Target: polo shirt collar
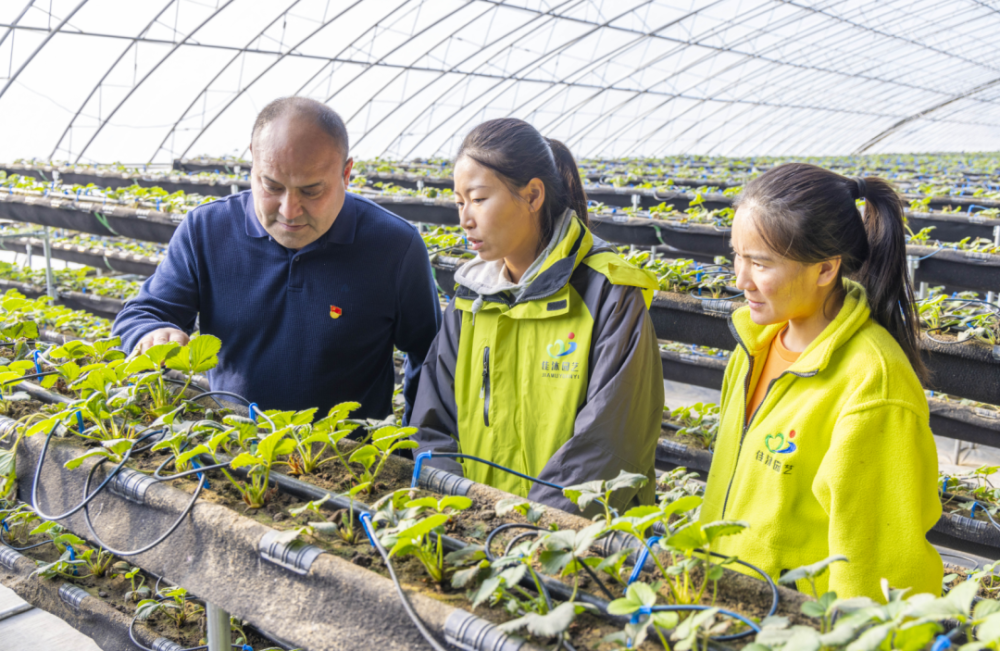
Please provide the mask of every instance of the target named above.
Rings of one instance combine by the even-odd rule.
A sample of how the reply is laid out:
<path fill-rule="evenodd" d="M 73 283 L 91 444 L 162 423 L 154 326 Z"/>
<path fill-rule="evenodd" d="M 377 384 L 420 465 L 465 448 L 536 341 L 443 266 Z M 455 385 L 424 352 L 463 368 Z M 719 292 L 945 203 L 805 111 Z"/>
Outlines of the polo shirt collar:
<path fill-rule="evenodd" d="M 317 240 L 306 248 L 311 249 L 331 243 L 338 244 L 352 244 L 355 238 L 357 223 L 357 198 L 351 193 L 345 193 L 345 202 L 332 227 Z M 245 226 L 247 235 L 256 238 L 270 237 L 259 221 L 256 215 L 253 200 L 252 191 L 246 191 L 243 199 L 245 218 Z"/>

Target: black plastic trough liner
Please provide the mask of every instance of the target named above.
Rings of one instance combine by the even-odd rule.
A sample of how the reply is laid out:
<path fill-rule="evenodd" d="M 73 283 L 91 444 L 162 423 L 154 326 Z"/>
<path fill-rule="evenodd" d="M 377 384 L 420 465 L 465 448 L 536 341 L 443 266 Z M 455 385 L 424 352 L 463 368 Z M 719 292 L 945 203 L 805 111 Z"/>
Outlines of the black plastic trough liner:
<path fill-rule="evenodd" d="M 944 285 L 948 287 L 977 291 L 1000 291 L 1000 256 L 974 251 L 967 251 L 921 246 L 907 246 L 907 254 L 918 257 L 915 279 L 919 282 L 927 282 L 933 285 Z"/>
<path fill-rule="evenodd" d="M 994 239 L 995 235 L 995 229 L 1000 226 L 1000 219 L 982 217 L 979 213 L 952 213 L 946 214 L 938 212 L 931 213 L 907 212 L 906 216 L 911 230 L 915 233 L 926 227 L 933 226 L 935 230 L 931 232 L 931 239 L 946 242 L 956 242 L 968 237 Z"/>
<path fill-rule="evenodd" d="M 587 200 L 600 202 L 612 206 L 630 207 L 634 205 L 633 196 L 639 196 L 639 206 L 643 208 L 649 208 L 657 206 L 663 203 L 672 204 L 678 210 L 686 210 L 697 194 L 690 192 L 677 192 L 668 190 L 648 189 L 642 189 L 630 187 L 616 187 L 605 185 L 589 185 L 584 187 Z M 732 199 L 721 193 L 704 193 L 702 206 L 709 210 L 726 208 L 732 206 Z"/>
<path fill-rule="evenodd" d="M 0 218 L 78 231 L 103 236 L 120 236 L 147 241 L 168 243 L 176 227 L 183 220 L 184 214 L 163 213 L 153 210 L 127 208 L 119 205 L 87 201 L 74 201 L 22 195 L 0 191 Z"/>
<path fill-rule="evenodd" d="M 221 505 L 199 500 L 177 530 L 163 543 L 128 560 L 248 622 L 270 638 L 313 651 L 329 649 L 426 649 L 426 644 L 406 614 L 389 579 L 304 543 L 283 544 L 275 540 L 278 532 Z M 136 549 L 160 536 L 186 508 L 191 496 L 164 483 L 150 484 L 139 473 L 124 471 L 125 475 L 91 503 L 95 529 L 108 544 L 123 549 Z M 464 648 L 485 651 L 528 651 L 534 647 L 501 633 L 495 626 L 467 612 L 419 594 L 409 594 L 411 603 L 429 629 L 439 638 Z M 77 471 L 67 471 L 62 464 L 81 453 L 80 448 L 55 438 L 40 477 L 38 491 L 40 506 L 50 513 L 63 512 L 79 501 L 90 464 L 85 462 Z M 17 460 L 19 477 L 31 478 L 44 437 L 38 436 L 22 441 Z M 60 522 L 85 540 L 91 538 L 81 512 Z M 18 498 L 30 501 L 30 480 L 20 481 Z M 95 481 L 103 479 L 103 471 L 98 471 Z"/>
<path fill-rule="evenodd" d="M 235 167 L 239 166 L 241 172 L 249 172 L 252 168 L 252 161 L 245 161 L 241 163 L 232 160 L 204 158 L 195 158 L 193 159 L 174 159 L 172 166 L 174 170 L 185 172 L 203 172 L 236 173 Z"/>
<path fill-rule="evenodd" d="M 75 310 L 82 310 L 100 317 L 113 320 L 124 305 L 124 300 L 72 291 L 60 291 L 54 304 L 62 305 Z M 37 298 L 46 294 L 46 288 L 3 279 L 0 279 L 0 294 L 14 288 L 29 298 Z"/>
<path fill-rule="evenodd" d="M 148 276 L 154 273 L 158 265 L 157 261 L 148 257 L 125 252 L 111 248 L 106 248 L 102 250 L 75 245 L 52 242 L 50 246 L 51 258 L 57 259 L 120 273 Z M 44 243 L 42 239 L 26 237 L 7 240 L 0 240 L 0 248 L 32 246 L 34 253 L 42 256 Z"/>
<path fill-rule="evenodd" d="M 7 165 L 0 168 L 9 174 L 17 174 L 45 181 L 53 181 L 53 171 L 59 172 L 60 183 L 86 185 L 92 183 L 100 187 L 113 189 L 137 185 L 148 188 L 157 187 L 171 193 L 178 191 L 206 196 L 226 196 L 232 193 L 232 186 L 236 185 L 239 191 L 251 188 L 249 180 L 223 181 L 216 182 L 208 179 L 201 179 L 180 174 L 166 175 L 125 173 L 114 171 L 79 172 L 70 167 Z"/>
<path fill-rule="evenodd" d="M 83 588 L 63 579 L 44 579 L 30 574 L 37 568 L 33 560 L 0 543 L 0 583 L 11 589 L 29 604 L 53 614 L 92 639 L 104 651 L 142 651 L 130 639 L 128 631 L 131 617 L 120 612 L 96 595 Z M 137 622 L 133 629 L 134 636 L 144 646 L 162 651 L 172 651 L 181 647 L 156 633 L 143 623 Z"/>

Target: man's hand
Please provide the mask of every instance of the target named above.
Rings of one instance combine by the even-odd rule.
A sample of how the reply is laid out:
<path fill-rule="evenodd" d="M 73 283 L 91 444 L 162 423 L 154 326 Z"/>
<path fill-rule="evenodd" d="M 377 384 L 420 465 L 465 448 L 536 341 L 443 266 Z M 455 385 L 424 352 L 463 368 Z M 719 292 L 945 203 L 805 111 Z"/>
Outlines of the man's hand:
<path fill-rule="evenodd" d="M 149 333 L 140 340 L 135 349 L 136 353 L 141 354 L 153 346 L 170 342 L 176 342 L 180 345 L 186 345 L 190 342 L 188 335 L 182 331 L 174 328 L 160 328 Z"/>

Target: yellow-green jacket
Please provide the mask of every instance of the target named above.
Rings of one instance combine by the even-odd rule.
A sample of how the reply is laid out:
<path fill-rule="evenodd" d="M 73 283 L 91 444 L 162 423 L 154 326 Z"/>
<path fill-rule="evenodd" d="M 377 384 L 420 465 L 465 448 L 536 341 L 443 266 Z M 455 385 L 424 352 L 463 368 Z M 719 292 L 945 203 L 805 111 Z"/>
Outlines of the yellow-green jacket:
<path fill-rule="evenodd" d="M 645 504 L 654 502 L 654 459 L 662 416 L 663 394 L 662 367 L 654 330 L 647 309 L 657 282 L 653 276 L 626 263 L 594 235 L 568 210 L 551 242 L 517 287 L 504 278 L 501 264 L 475 260 L 477 272 L 459 270 L 457 295 L 446 308 L 441 329 L 426 356 L 410 424 L 419 428 L 415 453 L 432 450 L 470 454 L 561 486 L 614 477 L 622 470 L 649 475 L 651 481 L 639 492 L 617 491 L 614 504 L 620 508 L 634 499 Z M 558 490 L 525 480 L 469 459 L 459 464 L 447 458 L 431 458 L 426 463 L 538 502 L 574 511 L 575 507 Z"/>
<path fill-rule="evenodd" d="M 850 562 L 834 564 L 817 586 L 820 594 L 833 589 L 841 597 L 867 596 L 881 600 L 880 578 L 887 578 L 891 587 L 941 594 L 942 560 L 924 536 L 942 515 L 937 490 L 937 453 L 929 426 L 929 408 L 920 384 L 901 347 L 885 329 L 872 320 L 863 287 L 845 279 L 847 296 L 839 314 L 786 372 L 772 382 L 762 403 L 744 427 L 748 387 L 755 386 L 772 339 L 785 325 L 759 326 L 752 322 L 749 307 L 734 311 L 730 326 L 739 344 L 727 367 L 722 390 L 720 429 L 701 513 L 701 521 L 744 520 L 751 526 L 738 535 L 723 539 L 717 551 L 741 558 L 777 578 L 782 572 L 841 553 Z"/>

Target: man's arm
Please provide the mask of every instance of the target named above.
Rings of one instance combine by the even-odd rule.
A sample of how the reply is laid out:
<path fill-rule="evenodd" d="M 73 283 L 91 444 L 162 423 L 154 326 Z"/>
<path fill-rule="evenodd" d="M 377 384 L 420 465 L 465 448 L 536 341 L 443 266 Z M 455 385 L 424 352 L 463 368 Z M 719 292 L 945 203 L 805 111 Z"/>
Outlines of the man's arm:
<path fill-rule="evenodd" d="M 397 279 L 397 306 L 394 339 L 395 347 L 407 354 L 404 369 L 404 391 L 405 405 L 403 423 L 408 422 L 416 397 L 421 367 L 440 326 L 441 314 L 436 288 L 425 245 L 418 232 L 414 231 L 412 240 L 400 264 Z"/>
<path fill-rule="evenodd" d="M 130 353 L 141 341 L 145 346 L 172 341 L 186 343 L 186 335 L 193 330 L 200 305 L 197 261 L 193 244 L 189 217 L 181 222 L 171 239 L 165 259 L 158 267 L 155 273 L 143 283 L 139 296 L 127 302 L 114 321 L 113 334 L 122 338 L 122 349 Z"/>

